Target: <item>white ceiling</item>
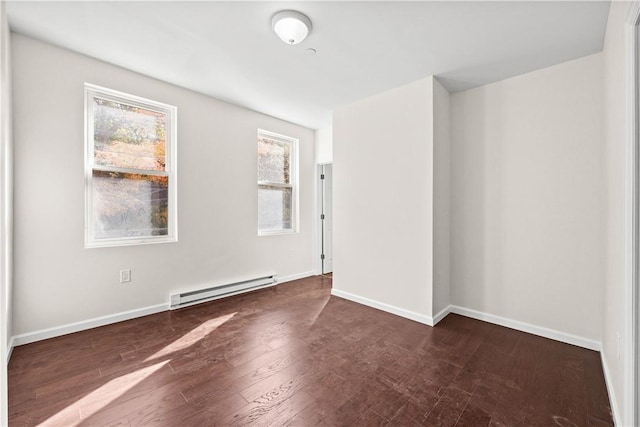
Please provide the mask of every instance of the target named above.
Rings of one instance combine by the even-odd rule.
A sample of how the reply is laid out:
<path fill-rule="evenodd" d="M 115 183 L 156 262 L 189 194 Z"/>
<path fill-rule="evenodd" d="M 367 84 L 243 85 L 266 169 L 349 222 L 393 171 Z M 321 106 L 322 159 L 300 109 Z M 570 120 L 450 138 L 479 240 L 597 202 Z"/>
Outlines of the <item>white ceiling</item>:
<path fill-rule="evenodd" d="M 434 74 L 451 92 L 467 89 L 601 51 L 610 2 L 591 1 L 505 2 L 383 2 L 216 2 L 212 1 L 108 2 L 83 1 L 59 2 L 7 1 L 7 12 L 12 30 L 187 88 L 261 112 L 313 128 L 321 128 L 330 124 L 332 109 L 371 95 Z M 296 46 L 285 45 L 271 32 L 270 19 L 278 10 L 295 9 L 309 15 L 314 29 L 307 40 Z M 307 52 L 306 48 L 316 48 L 316 55 Z"/>

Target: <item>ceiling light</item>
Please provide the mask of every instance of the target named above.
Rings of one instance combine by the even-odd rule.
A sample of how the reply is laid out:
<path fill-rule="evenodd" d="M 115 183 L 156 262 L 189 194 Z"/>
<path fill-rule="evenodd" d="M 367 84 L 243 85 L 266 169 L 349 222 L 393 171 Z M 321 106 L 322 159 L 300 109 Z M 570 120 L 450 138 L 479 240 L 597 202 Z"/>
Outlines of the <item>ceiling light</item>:
<path fill-rule="evenodd" d="M 300 43 L 308 36 L 311 31 L 311 22 L 307 16 L 299 12 L 291 10 L 285 10 L 277 13 L 272 19 L 272 29 L 281 40 L 286 43 L 292 45 Z"/>

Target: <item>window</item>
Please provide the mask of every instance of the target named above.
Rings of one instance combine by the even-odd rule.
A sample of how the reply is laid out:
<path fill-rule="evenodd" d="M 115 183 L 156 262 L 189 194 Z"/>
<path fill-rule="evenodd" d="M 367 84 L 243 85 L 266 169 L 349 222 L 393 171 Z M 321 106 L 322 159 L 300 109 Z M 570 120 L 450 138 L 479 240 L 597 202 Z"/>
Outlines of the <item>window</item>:
<path fill-rule="evenodd" d="M 258 235 L 265 235 L 297 232 L 297 139 L 292 138 L 265 131 L 259 129 L 257 150 L 258 178 Z"/>
<path fill-rule="evenodd" d="M 85 218 L 85 247 L 96 247 L 168 242 L 177 241 L 176 191 L 176 108 L 171 106 L 88 84 L 85 84 L 85 181 L 86 195 Z"/>

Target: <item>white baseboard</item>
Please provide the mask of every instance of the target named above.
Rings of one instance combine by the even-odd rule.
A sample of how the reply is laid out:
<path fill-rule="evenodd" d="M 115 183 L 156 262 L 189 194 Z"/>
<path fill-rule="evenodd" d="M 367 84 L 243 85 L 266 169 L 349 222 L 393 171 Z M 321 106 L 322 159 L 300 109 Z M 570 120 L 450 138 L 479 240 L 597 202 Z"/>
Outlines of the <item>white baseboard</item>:
<path fill-rule="evenodd" d="M 284 283 L 309 277 L 317 275 L 314 270 L 301 273 L 287 276 L 277 277 L 277 283 Z"/>
<path fill-rule="evenodd" d="M 81 331 L 97 327 L 111 324 L 169 310 L 169 303 L 166 303 L 157 305 L 104 316 L 60 326 L 23 334 L 12 337 L 8 351 L 10 356 L 14 346 L 17 346 Z M 279 277 L 277 283 L 283 283 L 308 277 L 315 275 L 313 271 L 310 271 L 287 276 Z"/>
<path fill-rule="evenodd" d="M 451 312 L 451 304 L 443 309 L 433 317 L 433 325 L 435 326 Z"/>
<path fill-rule="evenodd" d="M 409 319 L 421 323 L 431 326 L 435 325 L 434 324 L 433 318 L 417 313 L 373 300 L 343 291 L 335 289 L 330 290 L 332 295 L 342 298 L 377 309 Z"/>
<path fill-rule="evenodd" d="M 602 346 L 600 342 L 571 334 L 550 329 L 507 318 L 457 306 L 452 305 L 449 312 L 502 326 L 540 336 L 562 342 L 597 351 L 601 351 Z"/>
<path fill-rule="evenodd" d="M 615 389 L 614 391 L 613 383 L 608 366 L 607 360 L 605 356 L 604 351 L 600 351 L 601 359 L 605 380 L 607 390 L 610 403 L 610 405 L 615 426 L 623 426 L 622 422 L 619 416 L 619 412 L 615 395 Z"/>
<path fill-rule="evenodd" d="M 160 312 L 165 311 L 169 309 L 169 304 L 166 303 L 157 305 L 104 316 L 60 326 L 41 330 L 15 336 L 12 338 L 13 346 L 17 346 L 55 337 L 77 332 L 97 327 L 111 324 Z"/>
<path fill-rule="evenodd" d="M 14 346 L 15 346 L 14 342 L 14 338 L 12 337 L 9 341 L 7 351 L 6 361 L 7 365 L 9 364 L 13 350 Z"/>
<path fill-rule="evenodd" d="M 332 289 L 332 295 L 365 305 L 425 324 L 431 326 L 436 325 L 450 313 L 452 313 L 525 332 L 573 345 L 600 352 L 602 347 L 600 342 L 571 334 L 550 329 L 507 318 L 453 305 L 448 306 L 435 315 L 433 318 L 363 297 L 336 289 Z"/>

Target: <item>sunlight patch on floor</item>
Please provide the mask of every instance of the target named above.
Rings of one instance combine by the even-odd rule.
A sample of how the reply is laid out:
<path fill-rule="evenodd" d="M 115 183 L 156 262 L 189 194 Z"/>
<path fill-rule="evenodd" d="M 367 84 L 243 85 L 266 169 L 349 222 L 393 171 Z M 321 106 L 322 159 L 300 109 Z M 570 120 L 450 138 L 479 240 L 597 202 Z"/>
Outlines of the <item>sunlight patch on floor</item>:
<path fill-rule="evenodd" d="M 319 304 L 318 308 L 311 313 L 312 320 L 311 321 L 311 325 L 315 324 L 320 315 L 321 315 L 330 299 L 330 297 L 327 297 L 324 302 L 320 305 Z"/>
<path fill-rule="evenodd" d="M 214 330 L 228 321 L 238 313 L 236 312 L 230 314 L 211 319 L 203 323 L 178 339 L 147 358 L 145 362 L 162 357 L 183 350 L 201 340 Z"/>
<path fill-rule="evenodd" d="M 106 383 L 90 393 L 60 411 L 39 425 L 44 426 L 51 426 L 74 425 L 79 421 L 79 417 L 86 418 L 96 413 L 106 407 L 112 402 L 126 393 L 141 382 L 156 372 L 167 364 L 170 360 L 167 360 L 135 371 L 112 380 Z"/>

